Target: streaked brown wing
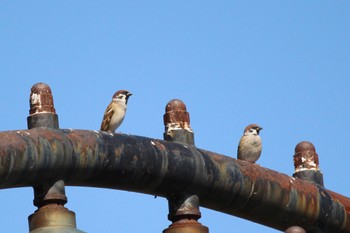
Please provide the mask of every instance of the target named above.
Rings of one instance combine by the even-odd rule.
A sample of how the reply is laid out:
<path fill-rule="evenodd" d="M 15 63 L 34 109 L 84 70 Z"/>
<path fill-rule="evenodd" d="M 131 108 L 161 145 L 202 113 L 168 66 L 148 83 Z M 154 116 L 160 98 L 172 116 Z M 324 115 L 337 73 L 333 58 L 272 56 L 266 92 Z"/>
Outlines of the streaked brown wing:
<path fill-rule="evenodd" d="M 111 119 L 114 113 L 114 107 L 113 109 L 112 104 L 110 104 L 105 111 L 103 119 L 101 125 L 101 129 L 99 130 L 104 131 L 108 131 L 109 129 L 108 130 L 110 123 Z"/>

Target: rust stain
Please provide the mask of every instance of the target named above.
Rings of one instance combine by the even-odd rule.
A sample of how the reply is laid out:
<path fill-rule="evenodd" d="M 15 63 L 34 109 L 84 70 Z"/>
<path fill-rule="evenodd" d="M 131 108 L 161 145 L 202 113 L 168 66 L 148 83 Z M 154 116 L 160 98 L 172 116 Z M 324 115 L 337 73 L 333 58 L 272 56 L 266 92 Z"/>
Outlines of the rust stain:
<path fill-rule="evenodd" d="M 165 151 L 166 149 L 166 147 L 161 143 L 157 140 L 153 140 L 151 141 L 152 145 L 153 145 L 159 149 L 161 151 Z"/>
<path fill-rule="evenodd" d="M 305 141 L 298 143 L 295 149 L 295 153 L 293 157 L 295 169 L 295 172 L 297 172 L 305 170 L 319 170 L 319 162 L 318 155 L 313 144 L 309 142 Z"/>
<path fill-rule="evenodd" d="M 181 129 L 189 130 L 188 131 L 192 132 L 190 125 L 190 117 L 188 112 L 187 111 L 186 106 L 181 100 L 175 99 L 173 100 L 172 100 L 167 104 L 165 109 L 165 113 L 163 117 L 164 123 L 166 129 L 165 131 L 170 134 L 171 129 L 172 130 Z"/>
<path fill-rule="evenodd" d="M 30 112 L 29 110 L 30 115 L 40 113 L 49 113 L 56 114 L 54 106 L 52 93 L 50 88 L 47 84 L 43 83 L 36 83 L 31 89 L 30 98 L 29 103 L 30 101 Z"/>

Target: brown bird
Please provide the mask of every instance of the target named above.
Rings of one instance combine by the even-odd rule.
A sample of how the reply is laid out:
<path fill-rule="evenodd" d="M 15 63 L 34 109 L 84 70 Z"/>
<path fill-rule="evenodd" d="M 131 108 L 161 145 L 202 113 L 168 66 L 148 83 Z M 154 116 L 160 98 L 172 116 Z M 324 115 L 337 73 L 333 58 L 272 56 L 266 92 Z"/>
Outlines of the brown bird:
<path fill-rule="evenodd" d="M 115 132 L 116 129 L 120 126 L 124 119 L 126 113 L 128 98 L 133 94 L 128 91 L 124 90 L 119 90 L 113 95 L 112 100 L 105 110 L 100 130 L 102 131 Z"/>
<path fill-rule="evenodd" d="M 240 140 L 237 152 L 237 158 L 243 160 L 254 163 L 258 160 L 261 154 L 262 148 L 262 143 L 261 139 L 259 135 L 259 131 L 263 129 L 259 125 L 255 124 L 252 124 L 250 125 L 249 125 L 245 128 L 244 133 Z"/>

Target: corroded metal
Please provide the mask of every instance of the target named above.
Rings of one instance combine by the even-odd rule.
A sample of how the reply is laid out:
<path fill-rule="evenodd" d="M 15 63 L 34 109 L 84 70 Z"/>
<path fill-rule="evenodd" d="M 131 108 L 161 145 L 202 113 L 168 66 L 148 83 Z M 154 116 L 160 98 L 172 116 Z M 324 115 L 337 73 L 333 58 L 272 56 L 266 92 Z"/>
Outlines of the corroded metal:
<path fill-rule="evenodd" d="M 33 187 L 34 191 L 34 202 L 33 200 L 34 205 L 40 208 L 46 205 L 53 203 L 59 204 L 63 206 L 63 205 L 67 203 L 67 198 L 65 194 L 65 190 L 64 181 L 62 180 L 51 180 L 44 183 Z"/>
<path fill-rule="evenodd" d="M 30 114 L 27 119 L 28 123 L 28 128 L 31 129 L 41 127 L 45 127 L 49 128 L 58 129 L 58 118 L 55 110 L 52 92 L 50 88 L 47 84 L 43 83 L 36 83 L 31 89 L 30 98 L 30 108 L 29 112 Z M 65 194 L 64 181 L 60 180 L 51 180 L 39 185 L 34 186 L 34 206 L 41 207 L 48 204 L 53 203 L 64 205 L 67 201 Z"/>
<path fill-rule="evenodd" d="M 47 113 L 56 114 L 55 110 L 54 105 L 51 89 L 47 84 L 43 83 L 37 83 L 31 88 L 30 99 L 30 115 L 41 113 Z"/>
<path fill-rule="evenodd" d="M 27 119 L 28 128 L 43 127 L 55 128 L 59 128 L 58 117 L 55 110 L 54 105 L 52 93 L 50 88 L 47 84 L 43 83 L 37 83 L 31 88 L 30 99 L 29 97 L 30 108 L 29 112 L 30 116 Z"/>
<path fill-rule="evenodd" d="M 197 221 L 201 216 L 199 208 L 199 199 L 197 195 L 191 191 L 189 192 L 184 191 L 180 192 L 174 192 L 170 195 L 167 196 L 169 207 L 168 219 L 173 222 L 168 228 L 163 231 L 163 233 L 208 233 L 209 229 Z M 179 142 L 192 145 L 194 144 L 194 134 L 190 126 L 190 118 L 185 105 L 181 100 L 175 99 L 167 103 L 166 112 L 164 116 L 164 124 L 165 126 L 164 139 L 168 141 Z"/>
<path fill-rule="evenodd" d="M 100 187 L 132 191 L 154 195 L 168 197 L 175 193 L 194 193 L 199 197 L 201 206 L 250 220 L 283 231 L 292 226 L 300 226 L 308 232 L 310 228 L 319 228 L 324 232 L 341 233 L 350 233 L 350 202 L 349 198 L 328 190 L 323 187 L 301 179 L 297 179 L 257 165 L 200 149 L 187 144 L 176 142 L 170 142 L 137 136 L 82 130 L 63 130 L 38 128 L 29 130 L 0 132 L 0 188 L 8 188 L 39 185 L 48 181 L 62 179 L 66 185 Z"/>
<path fill-rule="evenodd" d="M 178 194 L 174 193 L 171 198 L 167 197 L 169 204 L 169 212 L 168 219 L 172 221 L 171 225 L 162 232 L 165 233 L 208 233 L 209 229 L 201 224 L 198 220 L 201 216 L 199 209 L 199 200 L 197 195 L 189 195 L 185 193 Z"/>
<path fill-rule="evenodd" d="M 179 142 L 192 145 L 194 144 L 194 135 L 192 130 L 190 127 L 190 118 L 186 106 L 182 101 L 177 99 L 172 99 L 174 100 L 169 101 L 165 109 L 164 120 L 165 130 L 164 135 L 164 139 L 168 141 Z M 177 220 L 183 216 L 187 219 L 190 218 L 198 219 L 202 216 L 199 211 L 199 200 L 197 196 L 191 193 L 182 193 L 175 193 L 168 197 L 169 203 L 169 220 L 173 221 Z"/>
<path fill-rule="evenodd" d="M 185 104 L 181 100 L 177 99 L 172 99 L 174 100 L 169 101 L 165 109 L 165 113 L 163 117 L 165 127 L 165 131 L 163 135 L 165 140 L 171 141 L 175 141 L 184 142 L 188 144 L 194 145 L 194 137 L 193 132 L 190 126 L 190 117 Z"/>
<path fill-rule="evenodd" d="M 323 175 L 319 167 L 319 160 L 318 155 L 314 146 L 312 143 L 305 141 L 298 143 L 296 147 L 295 148 L 295 153 L 293 157 L 295 170 L 293 176 L 297 178 L 307 180 L 316 184 L 324 186 L 323 185 Z"/>
<path fill-rule="evenodd" d="M 59 232 L 73 233 L 83 232 L 76 229 L 75 218 L 75 214 L 64 207 L 67 202 L 67 198 L 65 194 L 65 190 L 64 181 L 57 177 L 53 179 L 44 180 L 42 183 L 33 185 L 34 193 L 34 205 L 39 208 L 33 214 L 28 217 L 30 233 L 52 233 Z M 27 120 L 29 129 L 33 129 L 41 127 L 56 129 L 58 129 L 58 117 L 55 110 L 52 93 L 50 88 L 47 84 L 41 83 L 37 83 L 32 87 L 30 95 L 30 114 Z M 49 154 L 43 154 L 42 156 L 44 160 L 49 157 Z M 45 176 L 45 173 L 40 175 Z"/>
<path fill-rule="evenodd" d="M 199 199 L 197 195 L 185 193 L 181 192 L 183 193 L 173 193 L 172 195 L 167 197 L 169 202 L 169 212 L 168 219 L 172 221 L 173 222 L 178 221 L 182 219 L 191 219 L 198 220 L 201 216 L 201 214 L 199 210 Z"/>
<path fill-rule="evenodd" d="M 312 143 L 305 141 L 298 143 L 296 147 L 295 148 L 294 160 L 295 172 L 297 172 L 305 170 L 319 170 L 319 162 L 318 155 L 314 146 Z"/>

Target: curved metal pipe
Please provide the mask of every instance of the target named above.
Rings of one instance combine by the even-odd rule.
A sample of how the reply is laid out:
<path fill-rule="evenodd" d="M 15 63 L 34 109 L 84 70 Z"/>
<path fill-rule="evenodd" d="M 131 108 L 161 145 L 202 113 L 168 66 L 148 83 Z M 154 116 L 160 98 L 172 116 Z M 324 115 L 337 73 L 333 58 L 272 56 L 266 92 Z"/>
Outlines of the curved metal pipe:
<path fill-rule="evenodd" d="M 310 232 L 314 229 L 320 229 L 324 232 L 350 232 L 350 220 L 349 216 L 350 202 L 349 198 L 327 190 L 323 187 L 312 183 L 291 177 L 255 164 L 241 161 L 184 144 L 136 136 L 84 130 L 62 130 L 42 128 L 30 129 L 32 130 L 0 132 L 0 189 L 8 188 L 39 185 L 45 182 L 62 179 L 67 185 L 100 187 L 132 191 L 166 197 L 170 197 L 175 193 L 192 193 L 198 196 L 202 206 L 225 213 L 247 219 L 283 231 L 291 226 L 300 226 Z"/>

